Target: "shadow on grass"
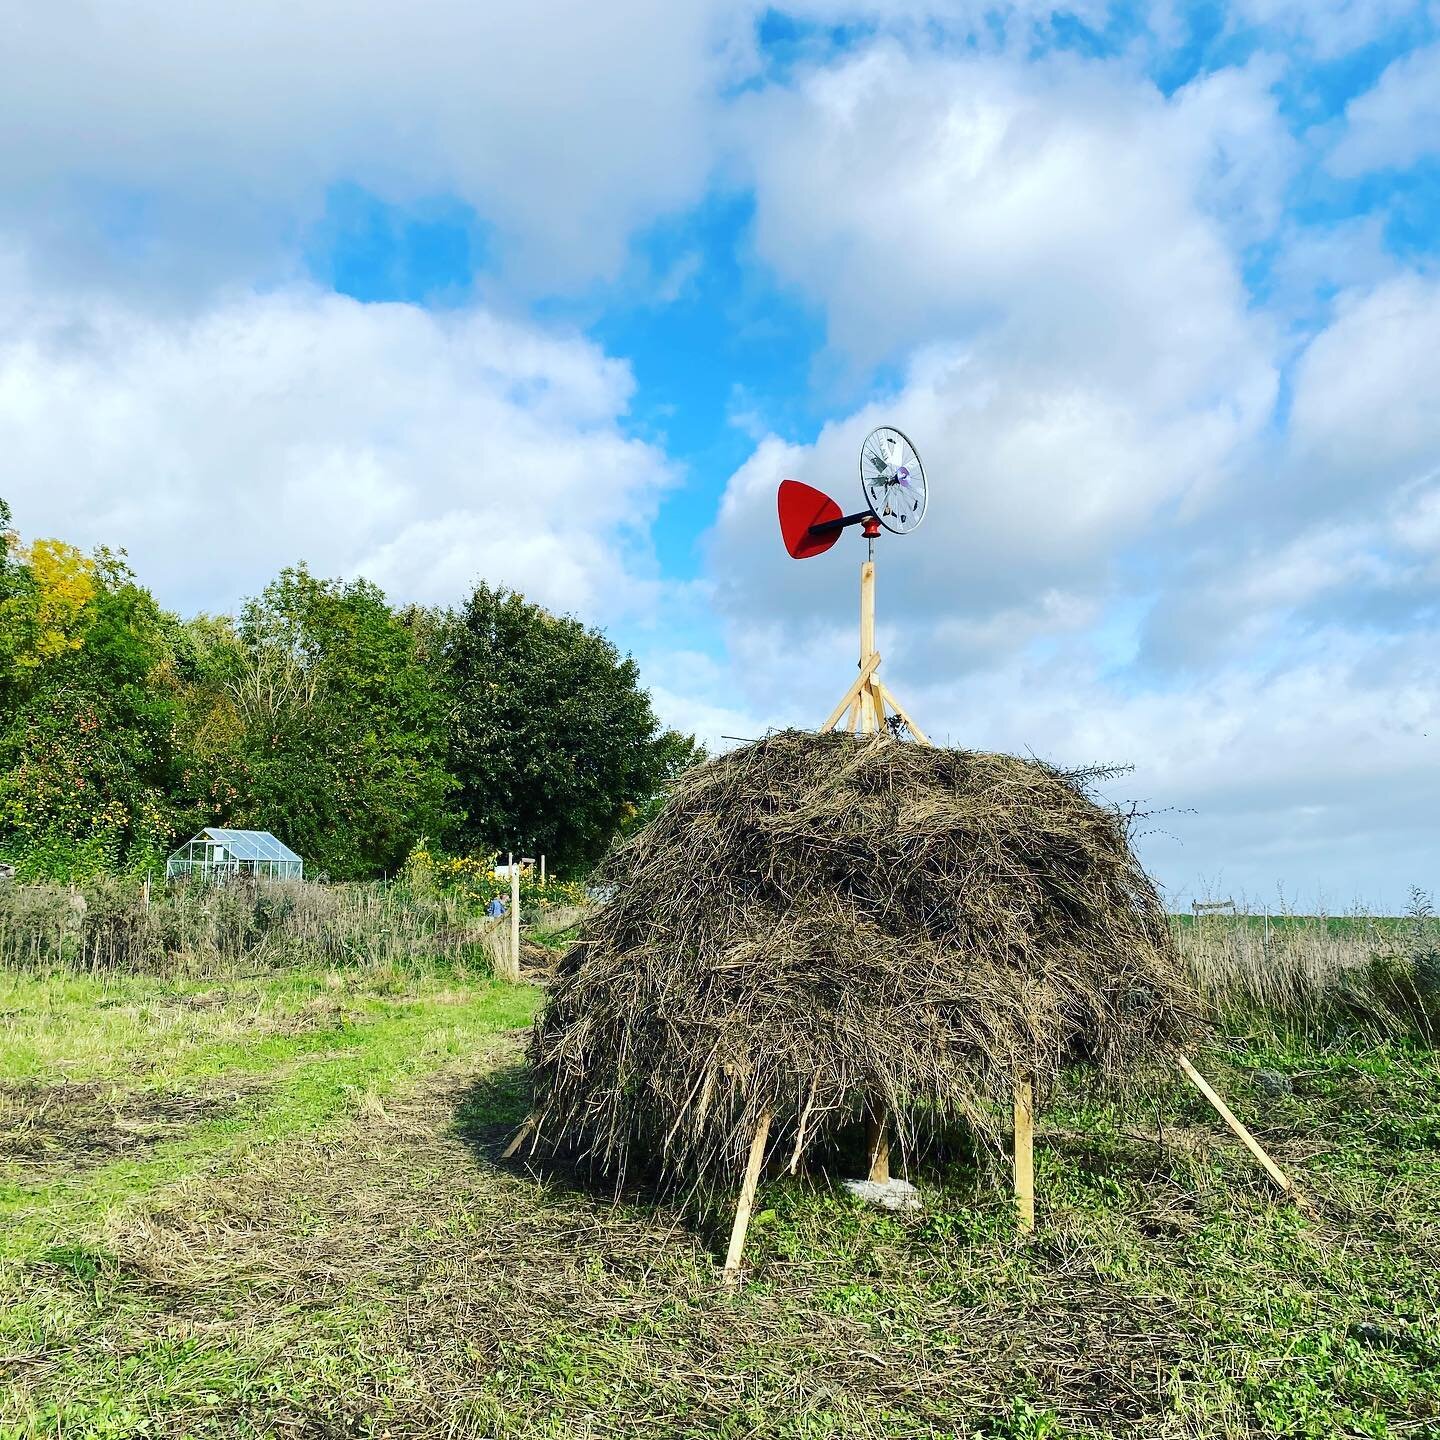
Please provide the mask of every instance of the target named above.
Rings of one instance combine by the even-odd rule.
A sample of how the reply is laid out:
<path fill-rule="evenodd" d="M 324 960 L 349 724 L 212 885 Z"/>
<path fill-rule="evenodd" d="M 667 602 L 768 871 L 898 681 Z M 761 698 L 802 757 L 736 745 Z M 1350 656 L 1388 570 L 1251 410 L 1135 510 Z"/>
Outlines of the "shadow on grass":
<path fill-rule="evenodd" d="M 503 1154 L 526 1120 L 530 1106 L 530 1073 L 523 1061 L 517 1060 L 478 1077 L 459 1094 L 454 1107 L 453 1130 L 482 1170 L 501 1172 L 531 1182 L 559 1203 L 580 1202 L 667 1223 L 700 1243 L 718 1260 L 727 1247 L 738 1191 L 688 1189 L 655 1165 L 631 1165 L 620 1179 L 542 1133 L 538 1143 L 528 1134 L 512 1157 Z M 963 1126 L 938 1127 L 922 1123 L 916 1153 L 908 1163 L 896 1151 L 892 1173 L 910 1179 L 944 1210 L 973 1209 L 977 1217 L 989 1214 L 1009 1184 L 995 1153 Z M 763 1185 L 773 1195 L 788 1193 L 791 1203 L 807 1204 L 806 1198 L 847 1201 L 841 1183 L 867 1174 L 866 1127 L 858 1105 L 855 1116 L 812 1153 L 794 1176 L 787 1171 L 788 1147 L 778 1144 L 767 1162 Z"/>
<path fill-rule="evenodd" d="M 662 1213 L 669 1219 L 683 1211 L 687 1217 L 686 1229 L 709 1242 L 713 1238 L 704 1224 L 694 1225 L 698 1212 L 656 1169 L 630 1170 L 619 1182 L 542 1133 L 539 1144 L 528 1134 L 514 1155 L 506 1159 L 504 1153 L 526 1119 L 530 1106 L 530 1071 L 519 1059 L 480 1076 L 460 1093 L 454 1108 L 454 1131 L 482 1169 L 498 1171 L 539 1184 L 553 1195 L 600 1205 Z"/>

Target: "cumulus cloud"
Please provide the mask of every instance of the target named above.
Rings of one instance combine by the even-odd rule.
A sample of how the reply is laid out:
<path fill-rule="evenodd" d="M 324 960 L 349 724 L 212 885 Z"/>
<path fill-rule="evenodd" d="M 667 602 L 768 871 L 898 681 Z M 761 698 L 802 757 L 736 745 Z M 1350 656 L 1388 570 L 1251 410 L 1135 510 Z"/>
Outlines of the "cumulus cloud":
<path fill-rule="evenodd" d="M 713 540 L 721 603 L 748 629 L 751 610 L 786 612 L 815 629 L 837 613 L 837 580 L 802 570 L 753 537 L 770 527 L 777 471 L 851 498 L 861 436 L 882 421 L 901 425 L 921 447 L 934 491 L 929 517 L 885 582 L 904 620 L 892 644 L 932 647 L 961 667 L 1044 634 L 1089 625 L 1116 583 L 1116 562 L 1158 522 L 1201 509 L 1269 422 L 1276 391 L 1275 335 L 1250 307 L 1228 235 L 1270 224 L 1285 163 L 1264 73 L 1235 73 L 1165 96 L 1120 68 L 1062 60 L 1028 67 L 993 60 L 919 58 L 883 44 L 841 66 L 806 74 L 785 91 L 757 97 L 744 121 L 753 145 L 757 250 L 785 278 L 823 303 L 838 343 L 869 362 L 888 360 L 907 338 L 933 337 L 908 363 L 899 390 L 824 428 L 812 447 L 766 441 L 731 480 Z"/>
<path fill-rule="evenodd" d="M 868 365 L 890 360 L 919 341 L 999 331 L 1009 350 L 1027 361 L 1172 398 L 1218 382 L 1235 352 L 1251 348 L 1242 287 L 1217 213 L 1272 216 L 1289 148 L 1263 73 L 1228 73 L 1186 88 L 1171 100 L 1120 65 L 1078 62 L 1060 55 L 1031 65 L 997 58 L 942 59 L 881 43 L 841 64 L 805 72 L 793 85 L 760 93 L 741 111 L 740 138 L 756 191 L 755 247 L 761 260 L 824 305 L 833 340 Z"/>
<path fill-rule="evenodd" d="M 824 307 L 838 345 L 884 359 L 901 336 L 927 336 L 890 393 L 824 427 L 812 445 L 765 437 L 730 482 L 711 542 L 717 592 L 750 711 L 772 723 L 816 723 L 853 671 L 856 545 L 798 565 L 772 540 L 774 484 L 784 474 L 811 481 L 853 507 L 859 440 L 873 424 L 896 422 L 917 440 L 933 485 L 926 527 L 901 541 L 881 540 L 879 641 L 891 684 L 936 738 L 1083 762 L 1125 760 L 1138 768 L 1120 792 L 1177 811 L 1146 842 L 1146 854 L 1178 892 L 1204 874 L 1271 895 L 1276 879 L 1325 885 L 1332 903 L 1394 903 L 1440 861 L 1432 828 L 1440 731 L 1440 560 L 1434 549 L 1440 501 L 1434 282 L 1388 268 L 1338 297 L 1324 331 L 1299 350 L 1283 409 L 1277 381 L 1295 342 L 1253 305 L 1239 272 L 1244 246 L 1285 233 L 1281 195 L 1293 171 L 1264 68 L 1225 72 L 1166 98 L 1117 67 L 922 59 L 884 45 L 753 101 L 758 252 Z"/>
<path fill-rule="evenodd" d="M 1331 322 L 1304 347 L 1293 369 L 1288 427 L 1255 463 L 1194 525 L 1176 532 L 1168 582 L 1154 597 L 1140 648 L 1145 662 L 1203 671 L 1220 651 L 1240 645 L 1273 646 L 1326 624 L 1394 634 L 1431 623 L 1440 611 L 1440 563 L 1433 517 L 1440 502 L 1440 419 L 1432 399 L 1440 388 L 1440 366 L 1432 339 L 1440 326 L 1440 284 L 1411 272 L 1337 296 Z"/>
<path fill-rule="evenodd" d="M 881 545 L 880 640 L 889 681 L 936 737 L 1080 762 L 1134 760 L 1134 796 L 1183 810 L 1146 849 L 1166 877 L 1329 878 L 1333 898 L 1395 897 L 1436 870 L 1440 511 L 1436 283 L 1387 253 L 1382 215 L 1307 227 L 1286 206 L 1306 162 L 1274 99 L 1297 79 L 1272 42 L 1330 59 L 1406 23 L 1412 0 L 1242 0 L 1226 14 L 1230 36 L 1259 54 L 1164 94 L 1143 68 L 1189 30 L 1181 6 L 1153 6 L 1124 55 L 1097 61 L 1055 44 L 1059 15 L 1103 31 L 1119 12 L 1108 0 L 990 5 L 978 0 L 794 0 L 797 42 L 770 54 L 757 45 L 758 3 L 473 4 L 258 0 L 240 9 L 136 2 L 17 7 L 0 60 L 0 229 L 28 259 L 0 261 L 0 485 L 27 531 L 123 545 L 168 604 L 226 605 L 300 557 L 325 573 L 369 574 L 399 598 L 453 599 L 480 574 L 631 635 L 664 718 L 711 739 L 822 719 L 854 668 L 857 544 L 796 566 L 775 538 L 774 484 L 792 474 L 858 505 L 857 449 L 873 424 L 900 423 L 921 446 L 934 492 L 925 528 Z M 867 382 L 804 444 L 767 433 L 741 374 L 730 407 L 756 448 L 727 484 L 698 585 L 660 580 L 648 533 L 674 469 L 660 450 L 627 437 L 631 370 L 590 342 L 516 317 L 528 301 L 624 273 L 635 233 L 701 199 L 718 167 L 755 202 L 742 255 L 823 315 L 832 349 L 815 371 Z M 337 180 L 403 206 L 437 196 L 473 208 L 497 258 L 485 304 L 447 313 L 353 302 L 296 280 L 302 240 Z M 1433 47 L 1397 61 L 1348 111 L 1328 160 L 1339 175 L 1410 164 L 1429 151 L 1440 79 Z M 655 299 L 696 301 L 698 252 L 685 251 L 657 283 Z M 1254 256 L 1269 266 L 1263 303 L 1246 286 Z M 703 652 L 718 623 L 729 649 Z"/>
<path fill-rule="evenodd" d="M 1440 834 L 1432 823 L 1440 798 L 1440 672 L 1434 628 L 1381 642 L 1342 628 L 1320 632 L 1269 665 L 1257 666 L 1247 651 L 1216 665 L 1201 683 L 1139 687 L 1115 683 L 1083 653 L 1025 658 L 959 685 L 919 692 L 924 713 L 944 722 L 955 741 L 1015 750 L 1024 747 L 1065 764 L 1128 761 L 1136 770 L 1110 788 L 1112 794 L 1167 812 L 1149 822 L 1141 850 L 1179 899 L 1205 880 L 1273 902 L 1280 881 L 1314 904 L 1323 889 L 1332 905 L 1399 903 L 1409 883 L 1431 883 L 1440 865 Z"/>
<path fill-rule="evenodd" d="M 239 245 L 255 269 L 274 262 L 270 249 L 320 204 L 327 184 L 350 179 L 396 201 L 441 192 L 472 202 L 494 228 L 513 275 L 536 281 L 582 280 L 616 271 L 632 227 L 697 195 L 709 165 L 707 123 L 716 88 L 746 53 L 749 12 L 719 3 L 614 0 L 602 6 L 547 0 L 522 6 L 435 0 L 400 6 L 381 0 L 256 0 L 241 6 L 137 0 L 129 5 L 66 4 L 9 6 L 0 58 L 0 213 L 46 234 L 49 247 L 83 261 L 137 236 L 167 268 L 192 264 L 185 242 L 203 239 L 208 264 L 219 267 Z"/>
<path fill-rule="evenodd" d="M 1402 55 L 1388 66 L 1374 87 L 1346 106 L 1344 129 L 1329 156 L 1329 165 L 1338 174 L 1351 177 L 1378 168 L 1406 168 L 1427 156 L 1440 153 L 1440 43 Z"/>
<path fill-rule="evenodd" d="M 311 288 L 235 295 L 190 316 L 155 315 L 89 294 L 35 292 L 13 266 L 0 284 L 0 484 L 26 533 L 58 533 L 75 543 L 124 545 L 141 573 L 170 604 L 215 606 L 256 590 L 282 564 L 305 559 L 321 573 L 363 573 L 407 600 L 453 601 L 478 577 L 514 586 L 551 607 L 614 620 L 653 602 L 655 583 L 647 529 L 673 470 L 662 453 L 623 434 L 619 425 L 634 386 L 628 367 L 582 339 L 556 337 L 478 309 L 438 315 L 405 305 L 365 305 Z"/>
<path fill-rule="evenodd" d="M 1378 39 L 1394 27 L 1424 13 L 1424 0 L 1237 0 L 1232 9 L 1235 21 L 1271 28 L 1305 42 L 1320 59 L 1332 60 Z"/>
<path fill-rule="evenodd" d="M 1311 481 L 1327 477 L 1332 485 L 1343 485 L 1352 499 L 1363 504 L 1375 495 L 1440 467 L 1440 366 L 1440 280 L 1404 272 L 1368 290 L 1341 296 L 1334 322 L 1311 343 L 1297 368 L 1291 427 L 1296 452 Z"/>

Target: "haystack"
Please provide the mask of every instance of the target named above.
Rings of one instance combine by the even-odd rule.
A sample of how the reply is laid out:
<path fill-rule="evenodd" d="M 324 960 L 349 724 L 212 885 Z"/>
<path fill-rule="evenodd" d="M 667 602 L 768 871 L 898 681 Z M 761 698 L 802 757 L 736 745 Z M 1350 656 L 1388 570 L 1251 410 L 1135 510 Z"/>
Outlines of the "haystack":
<path fill-rule="evenodd" d="M 1182 974 L 1157 892 L 1129 848 L 1126 819 L 1092 797 L 1083 778 L 1030 759 L 901 743 L 888 736 L 782 731 L 690 771 L 649 826 L 613 852 L 603 876 L 613 892 L 560 966 L 529 1047 L 536 1096 L 530 1143 L 559 1146 L 618 1180 L 640 1166 L 684 1189 L 734 1188 L 756 1138 L 788 1166 L 829 1143 L 861 1114 L 888 1114 L 893 1141 L 905 1155 L 935 1126 L 961 1120 L 998 1142 L 1017 1082 L 1045 1092 L 1063 1068 L 1079 1062 L 1122 1089 L 1172 1056 L 1195 1032 L 1199 1007 Z"/>

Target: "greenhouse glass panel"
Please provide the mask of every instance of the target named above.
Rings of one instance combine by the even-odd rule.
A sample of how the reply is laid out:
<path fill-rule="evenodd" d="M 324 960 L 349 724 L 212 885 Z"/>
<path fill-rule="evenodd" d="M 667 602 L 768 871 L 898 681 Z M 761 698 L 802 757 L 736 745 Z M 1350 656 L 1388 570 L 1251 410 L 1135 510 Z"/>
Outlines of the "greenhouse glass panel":
<path fill-rule="evenodd" d="M 167 862 L 166 874 L 171 877 L 223 878 L 242 875 L 251 875 L 283 879 L 303 879 L 303 859 L 268 832 L 207 827 L 173 853 Z"/>

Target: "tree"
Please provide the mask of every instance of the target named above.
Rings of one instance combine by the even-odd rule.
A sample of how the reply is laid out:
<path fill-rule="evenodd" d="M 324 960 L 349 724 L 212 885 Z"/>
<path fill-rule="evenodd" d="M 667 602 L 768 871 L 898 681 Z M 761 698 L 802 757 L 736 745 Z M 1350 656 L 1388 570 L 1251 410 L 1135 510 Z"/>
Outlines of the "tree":
<path fill-rule="evenodd" d="M 658 771 L 652 792 L 622 823 L 622 833 L 628 835 L 642 828 L 656 816 L 668 797 L 676 781 L 689 770 L 710 758 L 708 750 L 696 737 L 668 729 L 657 740 Z"/>
<path fill-rule="evenodd" d="M 480 584 L 459 613 L 448 615 L 441 626 L 449 697 L 449 765 L 458 782 L 455 803 L 461 818 L 449 837 L 452 843 L 473 850 L 521 849 L 546 856 L 557 876 L 580 874 L 602 855 L 621 825 L 652 798 L 674 760 L 676 737 L 662 733 L 632 659 L 622 657 L 607 638 L 570 617 L 557 617 L 517 594 Z"/>
<path fill-rule="evenodd" d="M 30 581 L 28 570 L 20 564 L 16 556 L 19 546 L 19 539 L 13 528 L 12 512 L 7 502 L 0 497 L 0 705 L 5 703 L 13 682 L 16 660 L 23 641 L 24 613 L 19 603 L 22 595 L 28 590 Z"/>
<path fill-rule="evenodd" d="M 0 842 L 25 873 L 65 878 L 100 869 L 153 866 L 170 835 L 176 774 L 176 693 L 169 665 L 174 622 L 136 582 L 120 557 L 102 549 L 89 558 L 58 542 L 41 541 L 23 550 L 14 547 L 0 582 L 10 638 L 0 718 Z"/>
<path fill-rule="evenodd" d="M 391 610 L 382 591 L 368 581 L 321 581 L 302 567 L 286 570 L 242 610 L 238 625 L 203 616 L 188 627 L 189 706 L 194 754 L 186 776 L 199 822 L 272 830 L 315 869 L 341 879 L 363 878 L 397 867 L 420 836 L 437 834 L 447 822 L 446 797 L 453 783 L 445 767 L 442 698 L 426 638 L 419 627 Z"/>

